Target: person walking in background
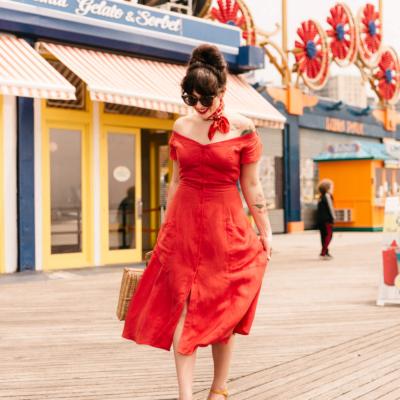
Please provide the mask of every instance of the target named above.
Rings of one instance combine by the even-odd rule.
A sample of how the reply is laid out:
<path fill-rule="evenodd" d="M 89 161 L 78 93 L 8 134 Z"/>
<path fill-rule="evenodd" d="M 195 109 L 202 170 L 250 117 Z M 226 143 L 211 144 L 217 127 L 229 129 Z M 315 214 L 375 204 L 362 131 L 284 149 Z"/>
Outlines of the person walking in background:
<path fill-rule="evenodd" d="M 320 258 L 327 260 L 333 259 L 329 253 L 328 247 L 332 239 L 333 231 L 333 226 L 336 218 L 335 211 L 333 204 L 333 196 L 334 184 L 332 180 L 328 179 L 325 179 L 318 183 L 318 189 L 320 196 L 318 203 L 318 220 L 319 228 L 321 236 L 322 250 L 320 256 Z"/>

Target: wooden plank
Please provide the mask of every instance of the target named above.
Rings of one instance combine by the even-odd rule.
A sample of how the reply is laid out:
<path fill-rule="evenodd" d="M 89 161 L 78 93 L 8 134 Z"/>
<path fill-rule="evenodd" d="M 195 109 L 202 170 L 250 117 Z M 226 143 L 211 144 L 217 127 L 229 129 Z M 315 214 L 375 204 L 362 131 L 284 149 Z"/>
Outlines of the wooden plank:
<path fill-rule="evenodd" d="M 357 233 L 335 234 L 332 250 L 335 259 L 331 262 L 320 261 L 317 257 L 319 250 L 319 236 L 313 232 L 293 235 L 276 235 L 273 261 L 267 268 L 254 324 L 250 336 L 237 336 L 228 384 L 230 400 L 273 399 L 317 398 L 324 400 L 346 395 L 342 400 L 378 395 L 391 400 L 399 399 L 394 368 L 399 368 L 399 330 L 398 307 L 375 307 L 381 256 L 381 233 Z M 107 273 L 88 275 L 72 270 L 62 279 L 0 285 L 0 399 L 60 399 L 111 400 L 115 399 L 156 400 L 176 400 L 178 392 L 173 353 L 135 344 L 121 338 L 122 324 L 115 315 L 122 273 L 119 268 L 114 274 L 107 269 Z M 204 400 L 208 394 L 213 375 L 211 350 L 209 346 L 198 350 L 194 382 L 195 400 Z"/>

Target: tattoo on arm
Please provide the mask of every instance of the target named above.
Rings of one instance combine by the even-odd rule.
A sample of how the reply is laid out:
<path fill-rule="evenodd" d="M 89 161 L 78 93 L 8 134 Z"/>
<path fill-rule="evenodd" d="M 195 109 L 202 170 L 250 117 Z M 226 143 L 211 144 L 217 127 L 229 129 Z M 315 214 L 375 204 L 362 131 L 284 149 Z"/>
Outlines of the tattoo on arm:
<path fill-rule="evenodd" d="M 252 133 L 254 131 L 254 127 L 253 129 L 250 125 L 247 125 L 245 130 L 243 130 L 240 136 L 244 136 L 244 135 Z"/>
<path fill-rule="evenodd" d="M 258 212 L 262 214 L 267 214 L 267 209 L 265 200 L 264 196 L 262 192 L 258 192 L 260 193 L 257 193 L 255 201 L 256 201 L 256 203 L 252 205 L 255 206 L 257 209 L 258 207 Z"/>

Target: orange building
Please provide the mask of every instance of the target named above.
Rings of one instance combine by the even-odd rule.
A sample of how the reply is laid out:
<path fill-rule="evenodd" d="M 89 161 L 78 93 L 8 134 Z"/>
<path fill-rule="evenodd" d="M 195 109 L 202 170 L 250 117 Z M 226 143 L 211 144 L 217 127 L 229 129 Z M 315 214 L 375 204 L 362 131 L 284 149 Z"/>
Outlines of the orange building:
<path fill-rule="evenodd" d="M 384 206 L 386 197 L 400 196 L 400 185 L 399 142 L 377 143 L 361 142 L 356 141 L 347 143 L 338 143 L 329 145 L 327 152 L 313 159 L 318 165 L 319 179 L 331 179 L 334 183 L 334 203 L 337 216 L 335 230 L 373 231 L 382 231 L 384 221 Z"/>

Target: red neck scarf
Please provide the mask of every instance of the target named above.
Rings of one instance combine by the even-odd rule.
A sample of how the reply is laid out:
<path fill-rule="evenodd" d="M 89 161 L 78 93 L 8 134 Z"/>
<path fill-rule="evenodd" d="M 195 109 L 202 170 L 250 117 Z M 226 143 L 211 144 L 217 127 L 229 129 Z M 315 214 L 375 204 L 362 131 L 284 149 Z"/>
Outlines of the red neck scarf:
<path fill-rule="evenodd" d="M 230 129 L 230 125 L 228 120 L 226 117 L 222 116 L 222 113 L 225 107 L 223 100 L 224 99 L 220 99 L 220 104 L 216 111 L 209 117 L 205 120 L 207 121 L 209 120 L 213 120 L 213 122 L 209 129 L 208 136 L 210 140 L 211 141 L 213 137 L 217 130 L 217 129 L 226 134 L 229 133 Z"/>

